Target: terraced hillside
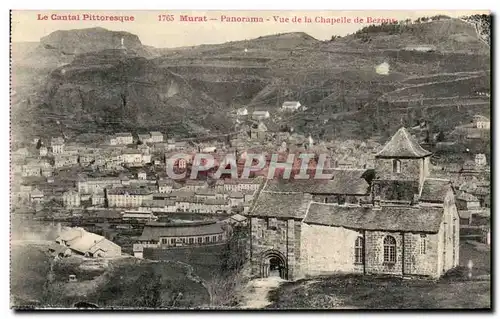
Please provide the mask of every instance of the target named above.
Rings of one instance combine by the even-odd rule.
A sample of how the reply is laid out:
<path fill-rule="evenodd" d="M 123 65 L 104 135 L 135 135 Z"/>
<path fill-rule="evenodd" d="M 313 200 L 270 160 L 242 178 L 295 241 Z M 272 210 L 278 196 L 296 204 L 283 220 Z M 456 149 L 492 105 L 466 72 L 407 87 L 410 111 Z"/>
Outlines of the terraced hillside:
<path fill-rule="evenodd" d="M 25 45 L 23 59 L 17 64 L 27 75 L 26 63 L 37 57 L 40 64 L 51 68 L 47 76 L 38 75 L 33 91 L 21 89 L 13 104 L 13 121 L 26 124 L 35 117 L 41 124 L 31 132 L 23 130 L 23 135 L 36 134 L 54 129 L 54 121 L 65 119 L 67 128 L 75 135 L 81 134 L 78 128 L 92 127 L 97 131 L 151 128 L 183 135 L 192 135 L 201 128 L 209 134 L 231 131 L 233 124 L 230 113 L 240 106 L 270 110 L 273 115 L 284 100 L 300 100 L 309 110 L 289 117 L 272 118 L 278 124 L 288 124 L 300 132 L 330 138 L 365 138 L 375 132 L 383 138 L 402 124 L 412 125 L 419 119 L 427 119 L 439 130 L 449 131 L 456 125 L 468 122 L 474 113 L 489 116 L 490 100 L 476 93 L 490 91 L 490 61 L 489 46 L 479 38 L 473 25 L 458 19 L 444 20 L 400 26 L 367 27 L 354 34 L 321 42 L 304 33 L 287 33 L 215 45 L 203 45 L 185 48 L 156 50 L 148 55 L 140 46 L 129 52 L 108 48 L 103 51 L 67 56 L 60 53 L 47 57 L 47 50 Z M 385 62 L 389 69 L 387 74 L 378 74 L 375 67 Z M 26 88 L 26 77 L 13 83 L 15 88 Z M 64 49 L 71 51 L 72 40 L 65 40 Z M 78 39 L 84 39 L 85 30 L 79 30 Z M 416 50 L 420 46 L 431 46 L 432 50 Z M 69 31 L 64 37 L 77 37 Z M 54 59 L 61 62 L 54 68 Z"/>

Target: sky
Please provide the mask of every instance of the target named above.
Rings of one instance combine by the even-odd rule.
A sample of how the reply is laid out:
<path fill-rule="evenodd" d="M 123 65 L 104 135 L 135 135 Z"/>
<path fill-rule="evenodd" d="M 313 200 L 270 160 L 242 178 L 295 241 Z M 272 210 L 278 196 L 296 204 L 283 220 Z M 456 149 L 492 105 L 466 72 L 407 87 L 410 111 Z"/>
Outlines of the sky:
<path fill-rule="evenodd" d="M 13 42 L 34 42 L 56 30 L 64 30 L 100 27 L 117 31 L 126 31 L 137 35 L 143 44 L 161 48 L 189 46 L 204 44 L 214 44 L 255 38 L 265 35 L 290 32 L 305 32 L 321 41 L 329 39 L 334 35 L 344 36 L 372 23 L 366 23 L 368 17 L 373 18 L 405 20 L 409 18 L 414 20 L 419 17 L 442 14 L 454 17 L 459 17 L 465 15 L 490 13 L 484 10 L 468 11 L 361 11 L 76 11 L 35 11 L 13 10 L 11 20 L 11 33 Z M 50 19 L 54 13 L 59 17 L 68 15 L 77 16 L 83 19 L 84 14 L 92 15 L 121 16 L 134 16 L 134 22 L 104 21 L 63 21 Z M 236 17 L 263 17 L 264 23 L 221 22 L 221 15 Z M 351 19 L 351 23 L 315 23 L 315 17 Z M 181 15 L 200 16 L 207 16 L 208 22 L 185 22 L 179 21 Z M 303 19 L 300 23 L 292 22 L 275 22 L 273 16 L 292 19 L 296 17 Z M 174 16 L 175 21 L 158 21 L 161 14 Z M 355 18 L 363 18 L 365 23 L 354 23 Z M 304 23 L 304 16 L 311 18 L 312 23 Z M 48 20 L 38 19 L 46 15 Z M 215 17 L 219 20 L 208 20 Z"/>

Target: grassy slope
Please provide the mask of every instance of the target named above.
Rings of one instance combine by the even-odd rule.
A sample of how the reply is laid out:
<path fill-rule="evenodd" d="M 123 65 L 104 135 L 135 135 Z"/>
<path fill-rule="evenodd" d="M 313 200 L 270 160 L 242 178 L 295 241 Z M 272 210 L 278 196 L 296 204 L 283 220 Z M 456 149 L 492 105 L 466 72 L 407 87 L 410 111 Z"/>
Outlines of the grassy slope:
<path fill-rule="evenodd" d="M 480 281 L 476 280 L 469 282 L 464 277 L 444 278 L 437 282 L 422 280 L 402 280 L 398 278 L 379 278 L 370 276 L 352 275 L 341 275 L 303 280 L 297 282 L 285 284 L 270 293 L 270 298 L 273 303 L 269 308 L 288 309 L 292 308 L 325 309 L 339 308 L 372 309 L 412 309 L 461 308 L 491 308 L 491 282 L 487 280 Z M 462 243 L 460 253 L 460 266 L 465 268 L 470 258 L 475 262 L 474 276 L 490 274 L 490 251 L 483 245 L 473 245 L 469 243 Z"/>
<path fill-rule="evenodd" d="M 269 67 L 268 75 L 262 74 L 258 80 L 268 84 L 247 103 L 272 110 L 284 100 L 299 100 L 310 109 L 287 120 L 298 130 L 316 135 L 323 129 L 326 136 L 332 138 L 365 138 L 377 131 L 383 136 L 390 136 L 400 124 L 413 125 L 417 119 L 426 118 L 439 130 L 450 131 L 456 125 L 470 120 L 470 116 L 477 113 L 489 116 L 489 101 L 485 100 L 457 111 L 454 107 L 462 100 L 473 98 L 475 90 L 489 89 L 489 48 L 476 38 L 474 28 L 462 21 L 454 19 L 410 26 L 397 35 L 380 32 L 367 34 L 370 41 L 366 42 L 359 35 L 352 35 L 329 42 L 297 42 L 298 34 L 293 35 L 294 41 L 277 37 L 273 40 L 280 43 L 275 45 L 268 41 L 263 47 L 259 39 L 229 43 L 205 48 L 200 47 L 189 50 L 188 55 L 194 65 L 199 65 L 198 72 L 203 75 L 202 61 L 212 65 L 222 65 L 221 57 L 232 57 L 235 64 L 238 59 L 248 59 L 240 66 L 245 67 L 253 57 L 252 66 Z M 437 52 L 423 52 L 405 51 L 406 46 L 419 45 L 435 45 Z M 386 61 L 390 66 L 390 74 L 386 76 L 375 74 L 375 65 Z M 421 105 L 407 99 L 428 98 Z M 455 113 L 454 120 L 448 122 L 446 114 Z M 325 125 L 321 123 L 324 118 L 336 118 Z M 185 58 L 179 55 L 170 61 L 181 61 Z M 418 114 L 422 110 L 427 111 L 427 106 L 432 106 L 427 114 Z M 297 46 L 284 45 L 287 41 Z M 449 97 L 457 99 L 450 102 Z M 246 102 L 239 99 L 238 104 Z"/>
<path fill-rule="evenodd" d="M 285 120 L 297 130 L 317 137 L 322 132 L 327 138 L 365 138 L 375 131 L 389 137 L 400 124 L 413 125 L 415 117 L 428 119 L 439 129 L 449 131 L 455 125 L 470 121 L 470 112 L 489 116 L 489 102 L 460 109 L 459 113 L 449 107 L 457 102 L 446 100 L 453 96 L 463 99 L 470 99 L 476 89 L 489 89 L 489 48 L 477 38 L 473 27 L 459 20 L 452 19 L 408 26 L 399 33 L 379 31 L 362 35 L 351 35 L 328 42 L 317 41 L 303 33 L 293 33 L 261 37 L 256 39 L 177 49 L 165 50 L 165 55 L 150 61 L 159 73 L 147 73 L 138 77 L 133 73 L 126 73 L 128 68 L 133 71 L 135 66 L 126 64 L 125 73 L 130 77 L 162 85 L 147 87 L 134 82 L 127 94 L 140 108 L 132 108 L 129 115 L 125 116 L 127 123 L 113 123 L 112 130 L 133 129 L 134 125 L 145 126 L 158 125 L 158 129 L 185 134 L 191 122 L 213 130 L 227 130 L 230 125 L 221 115 L 238 106 L 247 105 L 273 110 L 285 100 L 298 100 L 309 107 L 307 111 Z M 112 90 L 107 87 L 101 93 L 97 87 L 86 103 L 96 110 L 116 104 L 117 97 L 105 97 Z M 161 102 L 156 97 L 166 92 L 172 78 L 178 84 L 181 94 Z M 429 105 L 448 104 L 432 110 L 427 115 L 412 114 L 426 109 L 427 104 L 416 105 L 407 99 L 430 98 Z M 431 45 L 436 47 L 436 52 L 423 52 L 405 51 L 406 46 Z M 390 74 L 385 76 L 375 73 L 375 66 L 386 61 L 390 66 Z M 55 102 L 65 101 L 64 105 L 71 105 L 72 101 L 63 90 Z M 457 113 L 453 122 L 446 122 L 442 114 Z M 177 118 L 183 118 L 187 127 L 178 127 Z M 44 129 L 49 130 L 52 124 L 49 119 Z M 334 118 L 323 126 L 322 119 Z M 477 77 L 462 72 L 476 72 Z M 76 87 L 82 79 L 75 79 Z M 116 114 L 110 114 L 110 118 L 116 119 Z M 407 110 L 404 106 L 410 106 L 414 109 Z M 154 110 L 155 117 L 148 116 Z"/>
<path fill-rule="evenodd" d="M 54 268 L 54 279 L 50 284 L 46 278 L 50 268 L 50 257 L 43 251 L 43 247 L 31 246 L 12 246 L 11 291 L 12 306 L 19 307 L 39 306 L 71 307 L 76 302 L 84 301 L 97 304 L 101 307 L 171 307 L 175 298 L 179 292 L 184 295 L 175 302 L 175 306 L 183 308 L 198 307 L 208 304 L 208 294 L 201 284 L 192 281 L 186 277 L 186 270 L 184 266 L 175 263 L 165 262 L 152 263 L 131 258 L 115 260 L 110 263 L 110 267 L 107 271 L 83 270 L 78 267 L 79 263 L 74 260 L 68 259 L 56 264 Z M 79 281 L 75 283 L 66 283 L 69 274 L 76 274 Z"/>

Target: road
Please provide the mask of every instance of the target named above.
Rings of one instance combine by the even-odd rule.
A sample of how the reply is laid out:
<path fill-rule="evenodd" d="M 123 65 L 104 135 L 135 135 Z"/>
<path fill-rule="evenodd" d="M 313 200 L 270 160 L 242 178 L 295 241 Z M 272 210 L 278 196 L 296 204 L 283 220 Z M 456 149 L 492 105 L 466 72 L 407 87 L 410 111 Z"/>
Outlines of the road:
<path fill-rule="evenodd" d="M 247 285 L 243 293 L 243 301 L 240 307 L 242 309 L 261 309 L 271 304 L 271 303 L 268 299 L 268 295 L 270 291 L 278 287 L 282 283 L 286 281 L 278 277 L 269 277 L 267 278 L 262 278 L 251 280 Z"/>

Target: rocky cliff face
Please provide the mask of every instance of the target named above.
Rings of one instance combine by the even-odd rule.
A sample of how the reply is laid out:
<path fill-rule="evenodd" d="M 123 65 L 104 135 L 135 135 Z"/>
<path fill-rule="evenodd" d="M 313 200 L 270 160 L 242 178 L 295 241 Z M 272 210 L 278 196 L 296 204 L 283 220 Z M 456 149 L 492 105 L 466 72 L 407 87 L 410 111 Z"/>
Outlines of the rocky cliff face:
<path fill-rule="evenodd" d="M 219 104 L 201 91 L 193 88 L 182 76 L 172 73 L 167 69 L 159 68 L 155 61 L 139 57 L 133 57 L 110 50 L 97 53 L 91 53 L 76 57 L 73 63 L 54 70 L 49 77 L 42 98 L 43 103 L 53 112 L 60 114 L 71 114 L 79 118 L 90 118 L 104 125 L 108 124 L 119 123 L 140 127 L 164 127 L 180 121 L 192 122 L 198 125 L 203 125 L 206 117 L 210 114 L 217 114 L 222 120 L 226 114 L 216 112 L 221 108 Z"/>

